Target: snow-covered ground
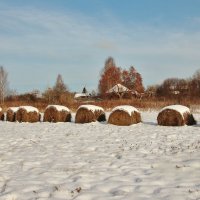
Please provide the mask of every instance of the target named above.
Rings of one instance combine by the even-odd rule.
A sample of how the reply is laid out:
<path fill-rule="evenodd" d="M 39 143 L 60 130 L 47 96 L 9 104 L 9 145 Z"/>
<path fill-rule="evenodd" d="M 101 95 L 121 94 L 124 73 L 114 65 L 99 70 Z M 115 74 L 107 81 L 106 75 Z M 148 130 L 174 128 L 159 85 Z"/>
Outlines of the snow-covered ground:
<path fill-rule="evenodd" d="M 72 123 L 37 123 L 33 124 L 27 123 L 22 123 L 0 122 L 0 199 L 11 200 L 24 200 L 43 199 L 66 200 L 74 199 L 79 200 L 109 200 L 122 199 L 126 200 L 149 199 L 181 200 L 186 199 L 200 199 L 200 114 L 194 115 L 198 122 L 197 126 L 169 127 L 157 126 L 156 122 L 157 112 L 142 112 L 143 123 L 126 127 L 120 127 L 103 123 L 78 124 Z"/>

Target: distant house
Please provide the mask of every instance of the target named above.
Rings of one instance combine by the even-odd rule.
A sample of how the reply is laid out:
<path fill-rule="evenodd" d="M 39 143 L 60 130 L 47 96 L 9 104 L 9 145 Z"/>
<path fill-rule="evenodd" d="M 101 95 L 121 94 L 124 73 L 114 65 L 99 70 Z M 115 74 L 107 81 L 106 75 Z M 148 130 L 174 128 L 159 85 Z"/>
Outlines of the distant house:
<path fill-rule="evenodd" d="M 171 94 L 178 95 L 182 95 L 180 94 L 185 95 L 187 94 L 189 89 L 188 85 L 180 85 L 182 86 L 178 85 L 172 85 L 169 87 L 169 91 Z"/>
<path fill-rule="evenodd" d="M 118 98 L 122 98 L 122 97 L 126 98 L 130 98 L 134 97 L 137 98 L 141 98 L 141 94 L 139 93 L 135 90 L 131 90 L 121 84 L 117 84 L 114 86 L 105 93 L 111 97 L 117 96 Z"/>
<path fill-rule="evenodd" d="M 125 94 L 131 93 L 131 90 L 130 90 L 126 87 L 121 84 L 116 84 L 116 85 L 109 89 L 106 93 L 108 95 L 112 96 L 114 95 L 120 97 L 118 98 L 122 98 Z"/>
<path fill-rule="evenodd" d="M 90 97 L 92 95 L 88 93 L 76 93 L 74 97 L 76 99 L 85 99 Z"/>
<path fill-rule="evenodd" d="M 76 93 L 74 97 L 75 100 L 88 100 L 91 96 L 90 92 L 89 94 L 88 92 L 85 86 L 82 91 L 82 93 Z"/>
<path fill-rule="evenodd" d="M 114 86 L 105 93 L 120 93 L 128 92 L 132 91 L 130 90 L 126 87 L 121 84 L 118 84 Z"/>

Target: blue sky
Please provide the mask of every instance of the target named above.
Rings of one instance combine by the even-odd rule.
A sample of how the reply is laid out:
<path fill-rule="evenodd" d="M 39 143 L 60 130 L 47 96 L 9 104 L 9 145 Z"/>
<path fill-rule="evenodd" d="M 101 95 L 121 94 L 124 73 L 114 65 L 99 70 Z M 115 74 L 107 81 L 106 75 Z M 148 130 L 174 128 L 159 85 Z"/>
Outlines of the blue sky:
<path fill-rule="evenodd" d="M 200 6 L 200 0 L 127 0 L 123 1 L 117 0 L 32 0 L 0 0 L 0 64 L 8 71 L 9 75 L 10 88 L 17 90 L 18 93 L 30 91 L 36 89 L 43 91 L 48 87 L 54 84 L 58 74 L 62 75 L 65 82 L 71 90 L 79 92 L 85 86 L 90 90 L 97 89 L 100 72 L 104 65 L 104 61 L 108 56 L 112 56 L 115 60 L 117 65 L 123 68 L 128 68 L 132 65 L 140 72 L 143 78 L 144 85 L 159 84 L 165 79 L 171 77 L 186 78 L 192 76 L 196 70 L 200 68 L 200 14 L 199 10 Z"/>

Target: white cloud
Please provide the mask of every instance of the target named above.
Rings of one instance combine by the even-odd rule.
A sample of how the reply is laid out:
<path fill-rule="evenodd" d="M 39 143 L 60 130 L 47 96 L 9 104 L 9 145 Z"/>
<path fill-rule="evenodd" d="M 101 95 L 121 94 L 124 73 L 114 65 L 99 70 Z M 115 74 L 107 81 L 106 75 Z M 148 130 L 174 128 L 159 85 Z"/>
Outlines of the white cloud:
<path fill-rule="evenodd" d="M 83 86 L 81 84 L 87 85 L 91 88 L 96 88 L 99 76 L 99 72 L 103 66 L 104 59 L 108 56 L 113 56 L 121 67 L 128 67 L 131 65 L 135 65 L 145 78 L 145 84 L 153 83 L 173 73 L 176 76 L 188 76 L 188 71 L 194 72 L 200 63 L 199 48 L 200 50 L 200 33 L 198 32 L 165 29 L 142 24 L 123 24 L 114 19 L 110 20 L 106 23 L 95 21 L 94 19 L 75 13 L 57 13 L 57 12 L 32 9 L 28 8 L 9 9 L 1 10 L 0 15 L 0 59 L 7 68 L 8 65 L 11 74 L 14 67 L 18 67 L 19 75 L 28 65 L 33 67 L 37 66 L 45 68 L 42 73 L 48 72 L 49 79 L 55 79 L 55 74 L 63 73 L 67 82 L 72 90 L 76 90 Z M 23 81 L 21 78 L 15 78 L 12 85 L 18 85 L 17 82 Z M 44 79 L 43 85 L 41 80 L 41 88 L 47 85 Z M 33 88 L 35 80 L 32 80 Z M 103 16 L 101 20 L 105 20 Z"/>

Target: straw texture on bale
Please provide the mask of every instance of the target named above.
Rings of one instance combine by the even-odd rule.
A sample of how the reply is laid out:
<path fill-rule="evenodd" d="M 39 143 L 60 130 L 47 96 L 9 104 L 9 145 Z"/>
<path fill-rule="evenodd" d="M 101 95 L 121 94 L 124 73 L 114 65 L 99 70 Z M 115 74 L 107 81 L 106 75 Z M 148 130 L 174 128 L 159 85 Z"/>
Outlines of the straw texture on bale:
<path fill-rule="evenodd" d="M 4 119 L 4 114 L 1 108 L 0 109 L 0 120 L 3 121 Z"/>
<path fill-rule="evenodd" d="M 32 123 L 40 121 L 41 116 L 39 112 L 33 111 L 28 111 L 24 108 L 23 107 L 21 108 L 19 107 L 18 111 L 16 113 L 16 121 L 21 122 L 28 122 Z"/>
<path fill-rule="evenodd" d="M 8 109 L 6 113 L 6 120 L 10 122 L 15 122 L 16 120 L 16 112 L 14 110 L 10 109 Z"/>
<path fill-rule="evenodd" d="M 102 121 L 106 121 L 106 119 L 105 112 L 101 109 L 91 110 L 84 107 L 81 107 L 77 110 L 75 118 L 75 123 L 88 123 L 97 121 L 101 122 Z"/>
<path fill-rule="evenodd" d="M 108 122 L 110 124 L 121 126 L 128 126 L 134 124 L 140 123 L 141 121 L 141 114 L 139 112 L 135 111 L 131 112 L 131 115 L 127 112 L 123 110 L 116 110 L 112 112 L 109 117 Z"/>
<path fill-rule="evenodd" d="M 196 124 L 196 122 L 192 114 L 188 112 L 186 112 L 182 114 L 179 112 L 175 110 L 169 109 L 165 109 L 159 113 L 157 119 L 158 125 L 167 126 L 179 126 L 188 125 L 192 125 Z"/>
<path fill-rule="evenodd" d="M 52 106 L 48 106 L 45 111 L 44 114 L 44 116 L 43 121 L 46 122 L 55 122 L 53 123 L 60 122 L 71 122 L 71 113 L 69 111 L 65 110 L 59 110 L 55 108 L 57 107 Z"/>

